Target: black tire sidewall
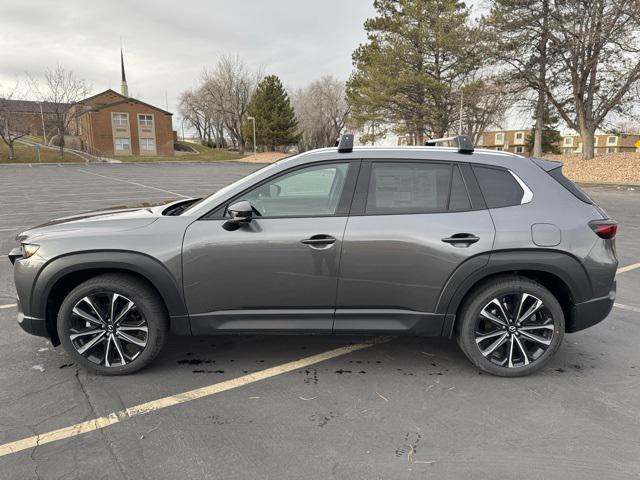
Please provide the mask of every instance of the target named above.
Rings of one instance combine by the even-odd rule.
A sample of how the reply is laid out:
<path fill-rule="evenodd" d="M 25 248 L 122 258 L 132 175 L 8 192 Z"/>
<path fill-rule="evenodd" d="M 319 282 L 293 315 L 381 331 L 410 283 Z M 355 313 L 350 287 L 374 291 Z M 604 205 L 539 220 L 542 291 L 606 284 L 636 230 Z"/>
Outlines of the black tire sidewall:
<path fill-rule="evenodd" d="M 535 372 L 544 367 L 557 351 L 563 339 L 565 328 L 564 316 L 562 308 L 553 294 L 543 286 L 531 280 L 518 278 L 507 278 L 491 282 L 475 291 L 461 309 L 461 322 L 458 331 L 458 342 L 463 351 L 473 364 L 483 371 L 494 375 L 507 377 L 524 376 Z M 483 356 L 475 340 L 475 324 L 481 310 L 486 305 L 494 298 L 513 293 L 528 293 L 540 299 L 549 310 L 553 317 L 555 329 L 552 341 L 548 348 L 538 359 L 526 366 L 513 368 L 501 367 L 491 362 Z"/>
<path fill-rule="evenodd" d="M 74 357 L 75 361 L 86 369 L 101 375 L 122 375 L 135 372 L 148 365 L 157 355 L 166 341 L 167 331 L 167 313 L 162 303 L 155 292 L 138 280 L 124 276 L 114 275 L 106 275 L 86 281 L 72 290 L 63 302 L 59 310 L 57 322 L 57 330 L 61 343 L 67 352 Z M 76 303 L 87 295 L 106 292 L 115 292 L 132 300 L 147 322 L 148 330 L 147 345 L 141 354 L 133 361 L 123 366 L 107 367 L 95 364 L 81 355 L 72 344 L 69 335 L 71 312 Z"/>

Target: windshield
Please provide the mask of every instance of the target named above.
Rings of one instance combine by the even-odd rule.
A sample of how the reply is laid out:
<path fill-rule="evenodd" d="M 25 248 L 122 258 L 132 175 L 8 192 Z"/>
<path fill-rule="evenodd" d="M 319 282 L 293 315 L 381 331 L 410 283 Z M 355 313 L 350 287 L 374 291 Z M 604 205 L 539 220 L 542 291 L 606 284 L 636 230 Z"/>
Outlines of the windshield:
<path fill-rule="evenodd" d="M 235 188 L 238 185 L 250 180 L 275 167 L 278 162 L 274 162 L 265 166 L 238 180 L 224 187 L 210 195 L 201 199 L 193 204 L 187 209 L 180 213 L 180 215 L 188 215 L 201 205 L 202 203 L 210 201 L 215 204 L 215 200 L 224 196 L 228 192 Z"/>

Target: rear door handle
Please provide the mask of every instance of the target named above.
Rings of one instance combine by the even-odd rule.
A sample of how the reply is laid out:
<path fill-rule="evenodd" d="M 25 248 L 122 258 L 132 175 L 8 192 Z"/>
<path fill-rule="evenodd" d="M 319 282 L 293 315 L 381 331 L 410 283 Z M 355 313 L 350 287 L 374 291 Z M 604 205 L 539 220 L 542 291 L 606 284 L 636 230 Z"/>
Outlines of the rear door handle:
<path fill-rule="evenodd" d="M 459 233 L 453 235 L 449 237 L 443 238 L 441 240 L 446 243 L 452 244 L 453 246 L 460 247 L 467 247 L 472 244 L 477 242 L 481 239 L 479 237 L 473 234 L 465 233 Z"/>
<path fill-rule="evenodd" d="M 311 237 L 300 241 L 302 243 L 308 245 L 314 248 L 323 247 L 328 247 L 336 242 L 336 238 L 332 236 L 323 234 L 318 234 Z"/>

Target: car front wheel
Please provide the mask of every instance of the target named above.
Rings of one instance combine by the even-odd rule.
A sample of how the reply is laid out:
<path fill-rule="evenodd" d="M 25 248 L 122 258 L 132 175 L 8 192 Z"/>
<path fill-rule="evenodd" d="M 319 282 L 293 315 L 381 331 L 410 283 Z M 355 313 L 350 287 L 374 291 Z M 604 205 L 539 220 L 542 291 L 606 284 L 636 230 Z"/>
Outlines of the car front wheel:
<path fill-rule="evenodd" d="M 59 338 L 65 349 L 85 368 L 101 375 L 119 375 L 132 373 L 148 365 L 157 355 L 166 341 L 168 326 L 168 317 L 162 301 L 151 287 L 137 278 L 123 274 L 105 274 L 93 278 L 81 284 L 71 291 L 63 302 L 59 311 L 57 325 Z"/>
<path fill-rule="evenodd" d="M 520 277 L 502 277 L 488 282 L 472 291 L 461 307 L 457 333 L 458 343 L 468 358 L 481 370 L 495 375 L 512 377 L 530 374 L 544 367 L 557 350 L 562 342 L 565 327 L 563 311 L 555 296 L 543 286 L 529 279 Z"/>

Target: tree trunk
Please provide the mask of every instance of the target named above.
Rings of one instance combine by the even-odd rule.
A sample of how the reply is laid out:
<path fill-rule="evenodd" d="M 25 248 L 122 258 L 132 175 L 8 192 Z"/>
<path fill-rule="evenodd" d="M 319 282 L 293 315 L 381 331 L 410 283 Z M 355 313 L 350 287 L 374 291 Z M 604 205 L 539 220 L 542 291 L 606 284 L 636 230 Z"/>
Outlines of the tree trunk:
<path fill-rule="evenodd" d="M 10 161 L 15 159 L 14 143 L 12 141 L 8 143 L 9 150 L 9 154 L 8 158 Z"/>
<path fill-rule="evenodd" d="M 539 45 L 539 54 L 540 52 L 538 79 L 538 96 L 536 108 L 536 119 L 534 135 L 533 157 L 542 157 L 543 153 L 542 144 L 543 146 L 543 135 L 544 131 L 546 107 L 546 80 L 547 58 L 547 45 L 548 39 L 547 26 L 547 22 L 549 14 L 549 0 L 543 1 L 543 30 Z"/>
<path fill-rule="evenodd" d="M 65 138 L 64 133 L 59 129 L 58 128 L 59 142 L 59 159 L 63 159 L 64 154 Z"/>
<path fill-rule="evenodd" d="M 532 156 L 540 158 L 543 154 L 543 150 L 542 146 L 543 142 L 544 125 L 545 105 L 546 95 L 543 90 L 539 90 L 536 108 L 536 119 L 534 133 L 534 140 Z"/>
<path fill-rule="evenodd" d="M 594 158 L 594 146 L 595 128 L 588 128 L 584 127 L 581 129 L 582 149 L 582 155 L 584 160 L 589 160 Z"/>

